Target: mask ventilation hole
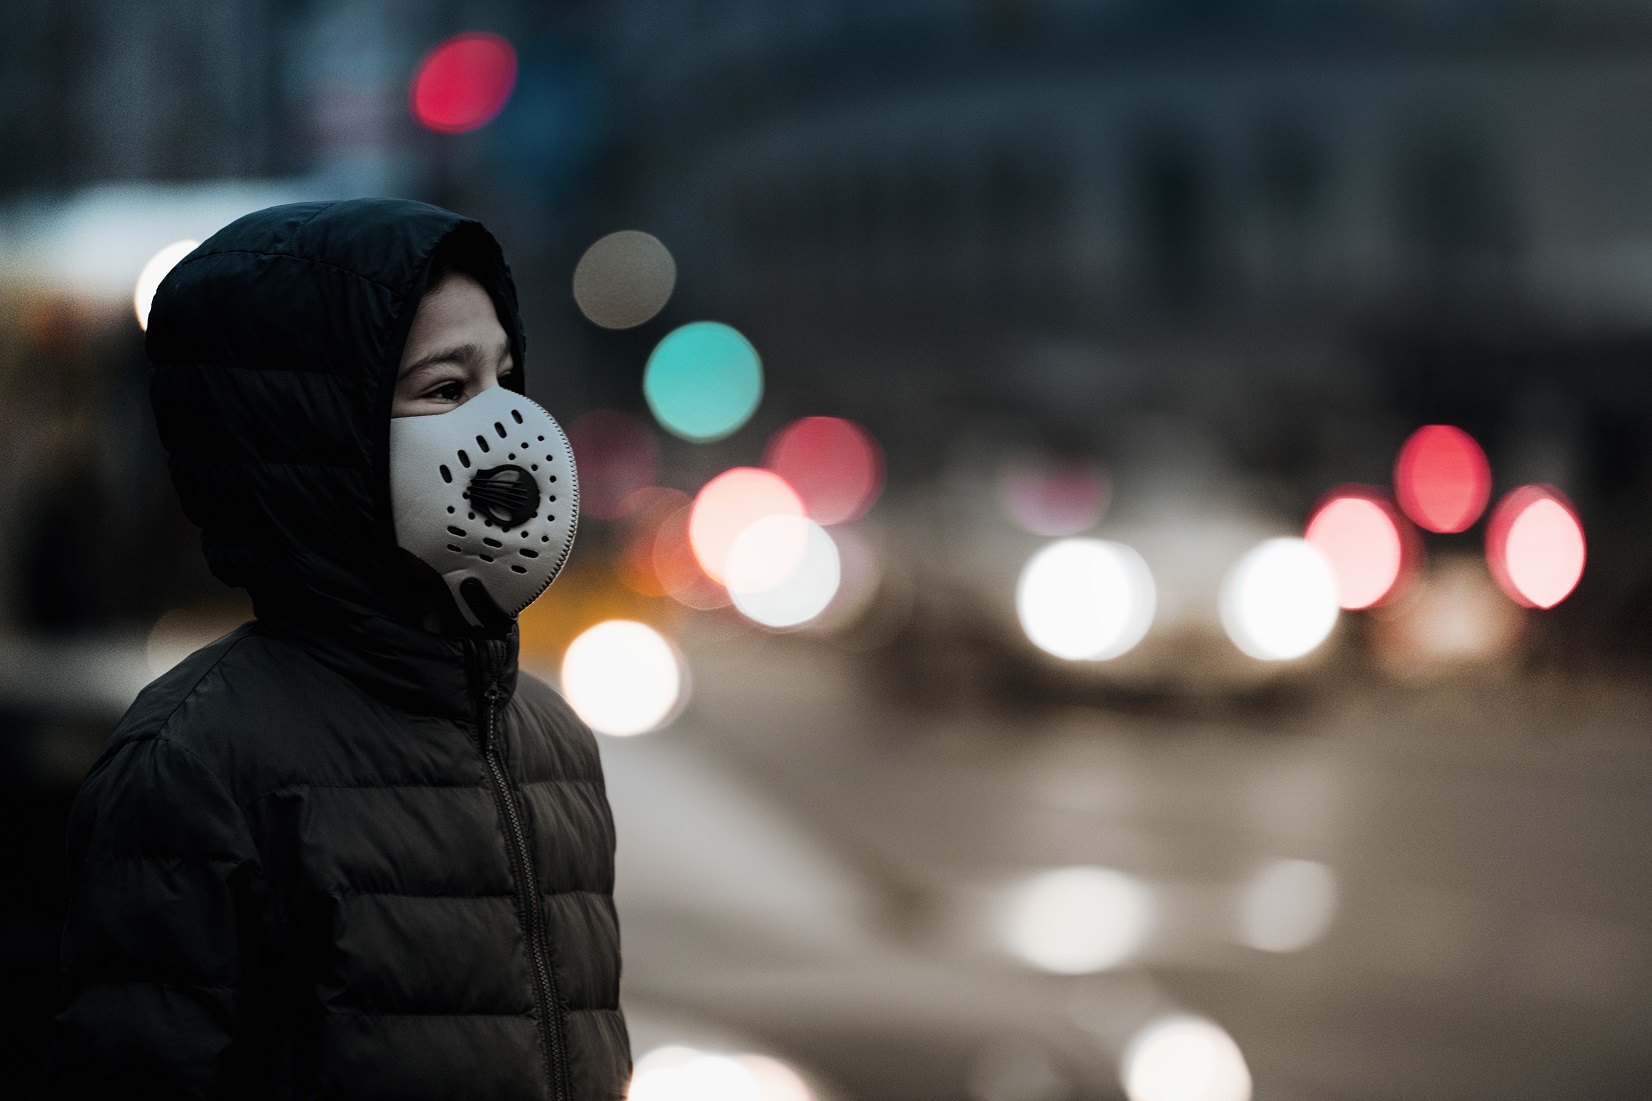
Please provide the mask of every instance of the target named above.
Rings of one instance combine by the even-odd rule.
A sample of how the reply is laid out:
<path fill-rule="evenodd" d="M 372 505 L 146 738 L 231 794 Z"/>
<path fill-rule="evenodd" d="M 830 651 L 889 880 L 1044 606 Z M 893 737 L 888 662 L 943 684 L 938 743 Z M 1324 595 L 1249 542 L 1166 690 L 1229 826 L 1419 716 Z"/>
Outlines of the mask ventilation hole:
<path fill-rule="evenodd" d="M 494 561 L 494 557 L 484 554 L 479 554 L 478 557 L 482 560 L 490 563 Z"/>
<path fill-rule="evenodd" d="M 467 534 L 464 530 L 450 524 L 447 529 L 450 533 L 456 536 L 463 537 Z"/>
<path fill-rule="evenodd" d="M 512 409 L 511 415 L 515 422 L 519 424 L 523 423 L 523 419 L 521 414 L 519 411 Z"/>
<path fill-rule="evenodd" d="M 457 456 L 462 466 L 468 469 L 471 465 L 471 461 L 467 454 L 464 450 L 457 450 Z"/>
<path fill-rule="evenodd" d="M 495 539 L 487 537 L 483 537 L 484 544 L 495 548 L 502 548 L 503 544 L 499 541 Z"/>
<path fill-rule="evenodd" d="M 477 443 L 481 450 L 485 453 L 490 451 L 490 445 L 483 435 L 478 434 L 475 438 Z"/>
<path fill-rule="evenodd" d="M 461 548 L 457 546 L 452 544 L 448 544 L 447 549 L 453 552 L 458 553 L 463 553 Z"/>
<path fill-rule="evenodd" d="M 500 422 L 495 422 L 494 427 L 500 438 L 506 438 L 507 434 L 506 430 Z"/>
<path fill-rule="evenodd" d="M 536 437 L 538 441 L 543 442 L 545 438 L 542 434 Z"/>
<path fill-rule="evenodd" d="M 451 483 L 453 479 L 450 469 L 444 464 L 439 467 L 439 470 L 444 482 Z"/>
<path fill-rule="evenodd" d="M 515 572 L 521 574 L 525 574 L 527 571 L 523 566 L 512 564 L 510 568 Z"/>
<path fill-rule="evenodd" d="M 529 558 L 537 558 L 538 556 L 537 552 L 526 548 L 521 548 L 518 553 L 522 556 Z"/>

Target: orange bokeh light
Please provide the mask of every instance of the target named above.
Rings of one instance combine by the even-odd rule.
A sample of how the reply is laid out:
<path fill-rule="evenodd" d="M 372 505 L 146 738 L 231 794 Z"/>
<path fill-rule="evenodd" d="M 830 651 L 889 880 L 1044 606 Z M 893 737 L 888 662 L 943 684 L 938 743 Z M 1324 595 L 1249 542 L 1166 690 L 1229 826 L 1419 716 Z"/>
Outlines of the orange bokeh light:
<path fill-rule="evenodd" d="M 1495 508 L 1487 533 L 1486 559 L 1493 575 L 1504 592 L 1525 607 L 1544 609 L 1553 607 L 1565 599 L 1580 581 L 1586 560 L 1586 539 L 1577 513 L 1559 491 L 1548 486 L 1528 485 L 1512 490 Z"/>
<path fill-rule="evenodd" d="M 1365 609 L 1383 603 L 1395 595 L 1410 560 L 1416 555 L 1408 546 L 1407 531 L 1385 495 L 1374 487 L 1344 486 L 1333 492 L 1316 511 L 1306 528 L 1305 537 L 1328 561 L 1336 578 L 1339 604 L 1345 610 Z"/>
<path fill-rule="evenodd" d="M 630 494 L 622 504 L 625 544 L 613 567 L 622 584 L 636 593 L 652 597 L 669 597 L 691 608 L 706 610 L 727 606 L 731 602 L 728 593 L 701 571 L 689 546 L 687 532 L 692 499 L 682 491 L 649 485 Z"/>
<path fill-rule="evenodd" d="M 728 592 L 703 572 L 690 545 L 689 534 L 692 506 L 685 505 L 666 516 L 653 542 L 653 567 L 661 585 L 672 598 L 689 607 L 704 611 L 728 606 L 732 601 Z"/>
<path fill-rule="evenodd" d="M 747 467 L 738 467 L 725 472 L 706 484 L 695 498 L 689 517 L 687 529 L 688 543 L 701 570 L 720 584 L 725 582 L 724 567 L 733 541 L 747 527 L 770 514 L 805 516 L 804 504 L 796 491 L 781 477 L 772 471 Z"/>
<path fill-rule="evenodd" d="M 882 453 L 870 435 L 856 423 L 836 417 L 812 416 L 795 421 L 778 431 L 768 445 L 763 464 L 784 478 L 803 500 L 809 518 L 825 526 L 853 520 L 864 514 L 876 500 L 883 486 Z"/>
<path fill-rule="evenodd" d="M 614 565 L 617 576 L 626 587 L 642 595 L 653 597 L 670 596 L 670 590 L 659 575 L 655 565 L 656 542 L 667 519 L 677 512 L 686 511 L 692 499 L 686 494 L 672 489 L 650 486 L 635 491 L 622 502 L 621 509 L 625 535 L 623 548 Z"/>
<path fill-rule="evenodd" d="M 1411 435 L 1402 447 L 1395 466 L 1396 496 L 1406 515 L 1424 529 L 1441 534 L 1465 531 L 1481 516 L 1489 498 L 1491 482 L 1489 466 L 1485 454 L 1473 438 L 1459 428 L 1446 425 L 1426 425 Z"/>

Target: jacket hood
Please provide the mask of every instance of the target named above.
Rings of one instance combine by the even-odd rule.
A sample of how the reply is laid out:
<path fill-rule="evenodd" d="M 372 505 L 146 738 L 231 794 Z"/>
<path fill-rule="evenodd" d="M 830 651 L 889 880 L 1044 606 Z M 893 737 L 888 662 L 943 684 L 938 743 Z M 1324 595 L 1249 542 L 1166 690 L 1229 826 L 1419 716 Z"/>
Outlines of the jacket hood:
<path fill-rule="evenodd" d="M 404 200 L 374 199 L 282 205 L 251 213 L 219 231 L 180 262 L 161 283 L 152 305 L 145 347 L 154 368 L 150 395 L 172 476 L 187 516 L 202 530 L 202 546 L 212 572 L 228 585 L 248 588 L 262 622 L 284 621 L 359 653 L 377 653 L 395 667 L 392 680 L 418 682 L 425 671 L 403 668 L 406 652 L 430 648 L 439 637 L 417 627 L 420 605 L 403 552 L 397 547 L 390 497 L 388 442 L 395 378 L 414 313 L 427 287 L 431 261 L 439 246 L 488 290 L 511 343 L 517 368 L 506 384 L 520 391 L 526 367 L 515 288 L 496 239 L 479 223 L 431 205 Z M 463 664 L 455 640 L 441 639 L 440 651 Z"/>

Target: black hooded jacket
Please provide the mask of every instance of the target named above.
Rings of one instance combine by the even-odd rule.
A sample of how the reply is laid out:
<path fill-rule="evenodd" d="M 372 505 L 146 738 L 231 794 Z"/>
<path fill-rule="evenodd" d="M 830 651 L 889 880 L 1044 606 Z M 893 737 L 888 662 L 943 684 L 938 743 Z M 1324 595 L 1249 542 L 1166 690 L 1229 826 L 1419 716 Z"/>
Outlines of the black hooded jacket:
<path fill-rule="evenodd" d="M 479 224 L 422 203 L 374 200 L 280 206 L 249 215 L 214 235 L 167 276 L 153 302 L 148 337 L 154 410 L 178 491 L 217 576 L 252 593 L 257 620 L 198 652 L 142 692 L 94 765 L 75 804 L 68 841 L 73 889 L 62 948 L 66 982 L 46 1096 L 383 1099 L 621 1099 L 629 1073 L 628 1037 L 618 1004 L 619 942 L 611 895 L 614 837 L 594 738 L 551 689 L 516 670 L 516 635 L 453 637 L 424 630 L 391 516 L 387 446 L 396 369 L 438 245 L 487 286 L 514 348 L 519 389 L 523 351 L 514 288 L 496 242 Z"/>

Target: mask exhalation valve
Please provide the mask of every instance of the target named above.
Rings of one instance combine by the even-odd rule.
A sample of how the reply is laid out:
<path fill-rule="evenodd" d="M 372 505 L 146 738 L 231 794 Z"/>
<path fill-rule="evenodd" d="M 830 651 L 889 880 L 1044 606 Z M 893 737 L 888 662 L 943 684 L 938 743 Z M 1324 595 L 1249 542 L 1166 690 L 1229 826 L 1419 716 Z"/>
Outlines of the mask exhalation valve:
<path fill-rule="evenodd" d="M 468 489 L 468 499 L 473 509 L 495 525 L 506 529 L 518 527 L 537 514 L 540 503 L 540 491 L 536 481 L 526 470 L 513 464 L 477 471 Z"/>

